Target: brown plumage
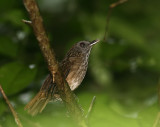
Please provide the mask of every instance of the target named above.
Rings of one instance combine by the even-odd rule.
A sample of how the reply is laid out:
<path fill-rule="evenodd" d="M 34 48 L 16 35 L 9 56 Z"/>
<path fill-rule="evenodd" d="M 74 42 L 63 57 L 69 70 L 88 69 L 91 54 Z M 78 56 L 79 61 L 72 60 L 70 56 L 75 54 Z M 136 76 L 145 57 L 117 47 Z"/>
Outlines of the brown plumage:
<path fill-rule="evenodd" d="M 100 40 L 95 40 L 91 42 L 87 41 L 81 41 L 75 44 L 68 52 L 63 60 L 60 64 L 60 67 L 66 79 L 66 80 L 70 87 L 72 91 L 76 89 L 81 83 L 86 73 L 88 65 L 88 59 L 92 46 L 98 42 Z M 40 90 L 36 96 L 25 106 L 25 109 L 32 115 L 36 115 L 37 113 L 41 113 L 47 104 L 49 102 L 54 99 L 60 99 L 60 97 L 58 94 L 57 87 L 56 89 L 56 84 L 52 82 L 52 76 L 50 75 L 48 75 Z"/>

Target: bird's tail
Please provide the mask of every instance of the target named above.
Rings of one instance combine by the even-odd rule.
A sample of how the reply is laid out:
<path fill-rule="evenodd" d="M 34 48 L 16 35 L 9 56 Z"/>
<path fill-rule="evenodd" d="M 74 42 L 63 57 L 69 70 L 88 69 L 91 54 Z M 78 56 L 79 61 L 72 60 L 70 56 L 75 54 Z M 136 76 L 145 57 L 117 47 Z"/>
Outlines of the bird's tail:
<path fill-rule="evenodd" d="M 49 101 L 51 101 L 54 97 L 54 96 L 56 89 L 56 84 L 52 83 L 52 78 L 50 74 L 46 79 L 44 83 L 41 88 L 41 89 L 35 97 L 25 106 L 25 110 L 28 110 L 28 113 L 32 115 L 33 116 L 37 114 L 37 113 L 41 113 Z"/>
<path fill-rule="evenodd" d="M 45 94 L 46 93 L 44 93 L 40 91 L 29 103 L 25 106 L 25 110 L 28 110 L 28 113 L 32 115 L 33 116 L 37 114 L 37 113 L 41 113 L 47 104 L 51 99 L 52 98 L 47 98 Z"/>

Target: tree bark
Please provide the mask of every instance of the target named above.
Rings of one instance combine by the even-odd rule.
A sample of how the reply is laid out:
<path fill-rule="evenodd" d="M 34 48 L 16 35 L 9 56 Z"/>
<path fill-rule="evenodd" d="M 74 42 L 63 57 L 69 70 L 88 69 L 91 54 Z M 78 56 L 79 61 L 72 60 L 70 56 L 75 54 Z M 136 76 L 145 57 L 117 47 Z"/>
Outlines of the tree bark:
<path fill-rule="evenodd" d="M 64 77 L 59 67 L 59 65 L 55 57 L 55 54 L 53 50 L 50 45 L 49 40 L 46 33 L 45 28 L 44 30 L 43 20 L 40 14 L 39 9 L 35 0 L 23 0 L 25 6 L 27 11 L 28 11 L 30 18 L 32 24 L 31 25 L 33 29 L 35 35 L 37 39 L 41 50 L 44 57 L 47 62 L 48 66 L 48 68 L 53 77 L 53 83 L 54 81 L 57 85 L 58 91 L 60 95 L 61 99 L 62 99 L 71 115 L 77 122 L 81 127 L 87 127 L 86 122 L 85 123 L 83 112 L 81 108 L 77 102 L 75 97 L 70 88 L 66 82 Z"/>

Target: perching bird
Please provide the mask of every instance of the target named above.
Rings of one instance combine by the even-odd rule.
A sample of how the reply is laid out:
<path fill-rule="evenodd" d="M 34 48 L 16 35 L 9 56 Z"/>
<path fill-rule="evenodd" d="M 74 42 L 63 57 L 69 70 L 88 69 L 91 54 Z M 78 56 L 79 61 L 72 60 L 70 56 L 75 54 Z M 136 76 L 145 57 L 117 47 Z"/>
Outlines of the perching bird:
<path fill-rule="evenodd" d="M 81 83 L 85 76 L 88 66 L 88 60 L 92 46 L 98 42 L 99 42 L 99 40 L 95 40 L 91 42 L 87 41 L 81 41 L 73 45 L 71 49 L 68 52 L 65 57 L 60 64 L 60 67 L 64 75 L 69 86 L 72 91 L 76 89 Z M 45 81 L 37 95 L 25 106 L 25 108 L 31 115 L 35 115 L 38 113 L 42 112 L 43 108 L 44 109 L 48 102 L 54 99 L 60 98 L 59 94 L 58 96 L 58 91 L 56 87 L 56 84 L 52 82 L 52 76 L 50 75 L 49 74 L 45 80 Z"/>

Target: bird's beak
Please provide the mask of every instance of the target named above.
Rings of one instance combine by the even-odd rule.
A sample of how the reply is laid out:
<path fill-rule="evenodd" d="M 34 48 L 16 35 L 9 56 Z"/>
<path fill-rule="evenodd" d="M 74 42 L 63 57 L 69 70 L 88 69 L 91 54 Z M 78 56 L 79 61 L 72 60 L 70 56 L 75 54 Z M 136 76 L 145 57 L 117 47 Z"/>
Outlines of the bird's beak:
<path fill-rule="evenodd" d="M 96 39 L 98 40 L 94 40 L 90 42 L 90 46 L 92 46 L 101 40 Z"/>

